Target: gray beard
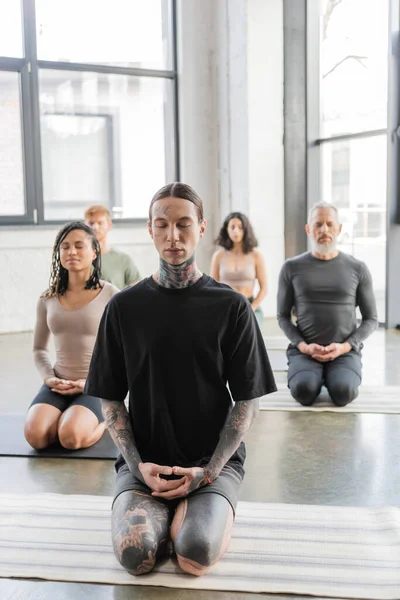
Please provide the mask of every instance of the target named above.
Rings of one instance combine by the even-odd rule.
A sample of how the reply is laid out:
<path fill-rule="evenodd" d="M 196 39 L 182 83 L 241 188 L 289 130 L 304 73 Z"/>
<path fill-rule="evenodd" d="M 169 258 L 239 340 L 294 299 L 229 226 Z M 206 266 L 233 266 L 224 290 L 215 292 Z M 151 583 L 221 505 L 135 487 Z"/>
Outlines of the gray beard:
<path fill-rule="evenodd" d="M 320 244 L 313 239 L 311 239 L 311 248 L 313 252 L 323 255 L 329 254 L 333 252 L 337 249 L 337 239 L 333 240 L 330 244 Z"/>

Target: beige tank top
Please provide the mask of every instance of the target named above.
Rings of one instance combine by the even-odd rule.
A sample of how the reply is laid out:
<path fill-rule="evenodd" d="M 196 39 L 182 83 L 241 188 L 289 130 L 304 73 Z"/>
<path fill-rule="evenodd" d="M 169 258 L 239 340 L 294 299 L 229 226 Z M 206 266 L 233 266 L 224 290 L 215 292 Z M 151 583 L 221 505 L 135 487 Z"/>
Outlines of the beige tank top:
<path fill-rule="evenodd" d="M 232 267 L 228 265 L 228 251 L 224 251 L 223 255 L 220 262 L 219 277 L 219 281 L 234 288 L 239 287 L 253 287 L 256 279 L 256 272 L 255 261 L 253 255 L 245 255 L 243 263 L 238 269 L 232 269 Z"/>
<path fill-rule="evenodd" d="M 116 287 L 107 282 L 103 282 L 103 287 L 100 293 L 88 304 L 78 309 L 66 309 L 56 297 L 44 300 L 40 298 L 37 305 L 37 317 L 34 335 L 34 357 L 35 363 L 43 379 L 54 376 L 70 380 L 85 379 L 87 375 L 100 321 L 105 307 L 112 296 L 119 291 Z M 50 334 L 53 334 L 56 354 L 56 361 L 53 368 L 50 360 L 49 351 Z"/>

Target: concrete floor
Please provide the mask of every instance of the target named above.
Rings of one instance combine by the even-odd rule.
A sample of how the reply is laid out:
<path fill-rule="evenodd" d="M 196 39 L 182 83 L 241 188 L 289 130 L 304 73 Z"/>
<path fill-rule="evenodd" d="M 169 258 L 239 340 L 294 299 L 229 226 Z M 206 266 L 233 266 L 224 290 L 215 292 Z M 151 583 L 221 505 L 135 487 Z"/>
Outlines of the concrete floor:
<path fill-rule="evenodd" d="M 241 495 L 242 500 L 250 501 L 359 506 L 399 504 L 400 474 L 400 446 L 399 441 L 400 415 L 388 415 L 292 412 L 261 412 L 248 437 L 247 448 L 246 476 Z M 113 461 L 95 460 L 27 458 L 12 458 L 0 457 L 0 491 L 21 493 L 50 492 L 84 494 L 112 495 L 114 484 Z M 0 579 L 0 600 L 90 599 L 103 600 L 147 599 L 240 600 L 255 598 L 253 594 L 179 590 L 139 586 L 114 586 Z M 32 363 L 31 350 L 31 334 L 0 335 L 0 379 L 1 383 L 0 412 L 20 413 L 24 411 L 41 383 Z M 364 382 L 374 384 L 400 385 L 400 371 L 397 366 L 400 349 L 400 335 L 396 332 L 385 332 L 381 330 L 373 335 L 366 345 L 364 353 Z M 266 321 L 263 332 L 270 336 L 280 335 L 276 323 Z M 262 594 L 264 598 L 280 600 L 289 597 Z M 278 381 L 285 381 L 285 373 L 276 373 Z"/>

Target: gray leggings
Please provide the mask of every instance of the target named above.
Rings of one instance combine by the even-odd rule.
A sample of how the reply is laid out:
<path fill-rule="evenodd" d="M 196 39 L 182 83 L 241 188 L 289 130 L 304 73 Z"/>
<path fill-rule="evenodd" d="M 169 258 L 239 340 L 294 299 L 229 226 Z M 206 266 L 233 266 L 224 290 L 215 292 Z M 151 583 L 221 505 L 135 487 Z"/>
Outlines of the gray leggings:
<path fill-rule="evenodd" d="M 289 347 L 287 351 L 288 365 L 288 386 L 293 397 L 304 406 L 312 405 L 320 393 L 322 386 L 325 385 L 334 404 L 338 406 L 345 406 L 357 397 L 360 384 L 362 367 L 361 360 L 361 355 L 353 350 L 330 362 L 320 363 L 311 357 L 300 352 L 297 348 Z"/>

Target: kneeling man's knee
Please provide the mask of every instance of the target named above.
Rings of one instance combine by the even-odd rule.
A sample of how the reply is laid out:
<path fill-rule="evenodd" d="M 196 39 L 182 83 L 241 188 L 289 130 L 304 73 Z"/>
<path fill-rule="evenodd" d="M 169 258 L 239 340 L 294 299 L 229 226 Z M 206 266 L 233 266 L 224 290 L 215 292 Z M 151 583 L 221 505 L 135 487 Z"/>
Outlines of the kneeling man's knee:
<path fill-rule="evenodd" d="M 350 385 L 343 383 L 339 383 L 339 382 L 329 387 L 328 391 L 333 403 L 338 406 L 343 407 L 353 401 L 358 395 L 358 386 Z"/>
<path fill-rule="evenodd" d="M 194 535 L 189 537 L 188 535 L 179 535 L 174 543 L 174 547 L 179 565 L 184 572 L 198 576 L 205 574 L 212 566 L 218 558 L 218 551 L 214 548 L 212 543 L 203 532 L 199 531 Z"/>
<path fill-rule="evenodd" d="M 149 539 L 150 543 L 146 543 L 143 547 L 137 547 L 134 545 L 124 545 L 118 548 L 114 543 L 114 551 L 121 565 L 126 571 L 135 576 L 147 573 L 152 570 L 156 562 L 156 554 L 155 549 L 157 545 L 155 542 L 153 545 Z"/>
<path fill-rule="evenodd" d="M 313 404 L 319 393 L 321 387 L 320 383 L 311 379 L 304 378 L 299 380 L 290 382 L 290 391 L 294 399 L 300 403 L 305 406 L 309 406 Z"/>

